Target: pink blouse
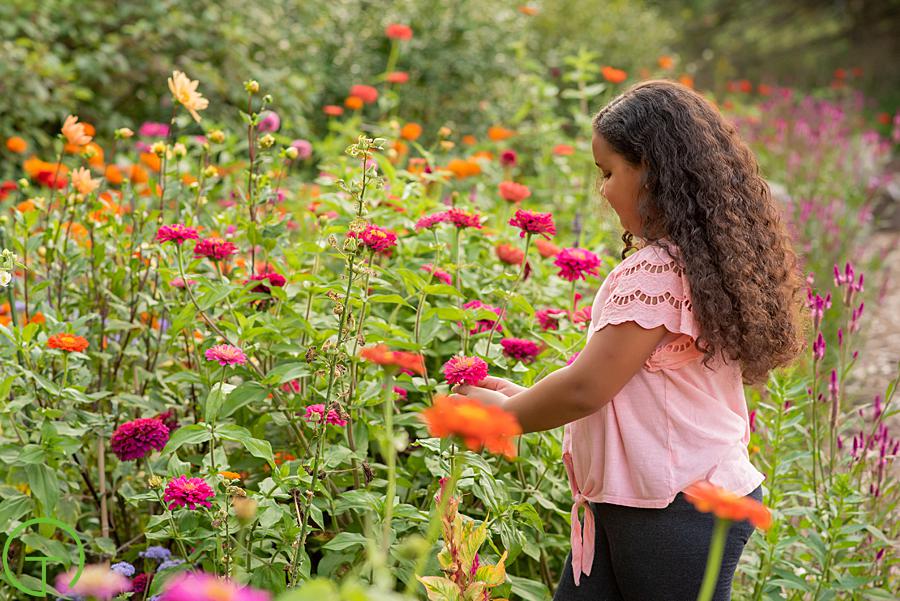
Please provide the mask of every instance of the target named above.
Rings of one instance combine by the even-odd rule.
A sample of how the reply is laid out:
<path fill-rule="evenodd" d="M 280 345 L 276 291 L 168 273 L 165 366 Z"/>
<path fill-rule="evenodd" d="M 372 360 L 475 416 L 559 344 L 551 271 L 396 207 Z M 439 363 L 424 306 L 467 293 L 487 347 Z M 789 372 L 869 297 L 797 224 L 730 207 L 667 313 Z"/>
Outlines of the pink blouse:
<path fill-rule="evenodd" d="M 588 338 L 608 324 L 634 321 L 646 330 L 663 324 L 669 332 L 642 367 L 611 401 L 595 413 L 565 425 L 563 441 L 563 458 L 574 499 L 571 517 L 572 562 L 576 586 L 582 573 L 589 575 L 593 561 L 595 525 L 588 501 L 647 508 L 665 508 L 687 485 L 703 479 L 741 496 L 751 493 L 765 478 L 750 462 L 747 447 L 750 437 L 749 421 L 739 363 L 724 363 L 720 353 L 707 369 L 701 364 L 702 353 L 692 346 L 699 330 L 692 313 L 688 281 L 683 271 L 659 246 L 647 246 L 633 253 L 614 268 L 598 290 L 593 302 Z M 580 507 L 585 507 L 583 532 L 577 519 Z M 679 251 L 670 243 L 676 257 Z"/>

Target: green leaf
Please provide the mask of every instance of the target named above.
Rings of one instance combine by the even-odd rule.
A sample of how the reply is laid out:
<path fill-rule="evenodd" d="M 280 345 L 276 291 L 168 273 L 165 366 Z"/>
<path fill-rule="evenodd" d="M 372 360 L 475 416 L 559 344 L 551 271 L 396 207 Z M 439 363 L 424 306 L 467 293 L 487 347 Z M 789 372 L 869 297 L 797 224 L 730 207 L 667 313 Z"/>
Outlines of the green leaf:
<path fill-rule="evenodd" d="M 174 453 L 177 449 L 186 444 L 197 444 L 210 440 L 210 433 L 205 425 L 197 424 L 188 425 L 176 429 L 169 439 L 161 454 L 167 454 Z"/>
<path fill-rule="evenodd" d="M 341 532 L 322 547 L 323 549 L 335 551 L 340 551 L 358 546 L 365 547 L 368 541 L 366 537 L 359 533 L 345 532 Z"/>
<path fill-rule="evenodd" d="M 410 306 L 405 300 L 404 298 L 397 294 L 379 294 L 368 297 L 368 301 L 373 304 L 383 303 L 384 304 L 400 304 Z"/>
<path fill-rule="evenodd" d="M 45 464 L 28 465 L 24 469 L 26 473 L 29 486 L 34 494 L 41 503 L 41 509 L 45 515 L 51 515 L 55 508 L 59 498 L 59 483 L 55 471 Z"/>
<path fill-rule="evenodd" d="M 240 443 L 251 455 L 266 460 L 272 469 L 276 468 L 273 453 L 270 441 L 253 438 L 250 432 L 245 428 L 231 424 L 228 424 L 217 427 L 216 434 L 224 439 Z"/>
<path fill-rule="evenodd" d="M 424 577 L 416 576 L 419 581 L 425 586 L 429 601 L 457 601 L 461 599 L 460 591 L 457 585 L 452 581 L 444 577 L 434 576 L 426 576 Z"/>
<path fill-rule="evenodd" d="M 0 502 L 0 531 L 7 532 L 12 529 L 9 526 L 12 521 L 17 520 L 34 510 L 34 503 L 27 495 L 8 498 Z"/>
<path fill-rule="evenodd" d="M 526 601 L 544 601 L 551 597 L 549 590 L 543 583 L 522 577 L 517 577 L 507 573 L 507 577 L 512 584 L 512 592 Z"/>
<path fill-rule="evenodd" d="M 273 385 L 279 385 L 292 380 L 308 375 L 310 372 L 307 363 L 292 362 L 279 365 L 275 367 L 266 374 L 263 383 Z"/>
<path fill-rule="evenodd" d="M 220 417 L 225 418 L 230 416 L 239 409 L 247 405 L 259 402 L 265 399 L 269 392 L 267 388 L 256 382 L 250 381 L 242 383 L 229 393 L 220 411 Z"/>

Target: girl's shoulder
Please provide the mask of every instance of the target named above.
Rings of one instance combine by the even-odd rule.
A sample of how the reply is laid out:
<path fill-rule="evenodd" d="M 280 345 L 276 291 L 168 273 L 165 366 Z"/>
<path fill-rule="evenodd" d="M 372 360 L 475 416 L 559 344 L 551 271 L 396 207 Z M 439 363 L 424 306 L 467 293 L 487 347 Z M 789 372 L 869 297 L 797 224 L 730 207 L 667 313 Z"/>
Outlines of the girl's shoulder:
<path fill-rule="evenodd" d="M 614 268 L 612 273 L 618 278 L 644 272 L 649 273 L 657 273 L 671 271 L 680 276 L 683 270 L 681 265 L 679 249 L 674 243 L 664 239 L 663 244 L 653 243 L 642 247 L 629 255 Z"/>

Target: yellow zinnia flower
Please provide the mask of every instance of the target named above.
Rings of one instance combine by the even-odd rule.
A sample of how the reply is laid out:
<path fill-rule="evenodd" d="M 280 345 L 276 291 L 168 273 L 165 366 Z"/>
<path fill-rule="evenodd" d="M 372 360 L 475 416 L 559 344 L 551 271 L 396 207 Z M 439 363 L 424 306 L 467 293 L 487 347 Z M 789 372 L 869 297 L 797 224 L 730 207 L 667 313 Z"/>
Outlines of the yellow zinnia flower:
<path fill-rule="evenodd" d="M 191 81 L 183 72 L 175 70 L 172 77 L 168 78 L 168 86 L 176 101 L 182 104 L 190 113 L 195 121 L 199 122 L 201 119 L 197 111 L 207 108 L 208 104 L 208 99 L 203 98 L 201 94 L 195 90 L 200 82 L 196 80 Z"/>

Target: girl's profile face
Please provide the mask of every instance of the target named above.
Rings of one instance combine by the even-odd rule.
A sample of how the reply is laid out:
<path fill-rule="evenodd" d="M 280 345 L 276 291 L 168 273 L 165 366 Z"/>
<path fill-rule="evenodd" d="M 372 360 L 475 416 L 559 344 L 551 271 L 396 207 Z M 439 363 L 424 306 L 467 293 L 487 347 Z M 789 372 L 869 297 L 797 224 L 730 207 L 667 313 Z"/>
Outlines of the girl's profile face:
<path fill-rule="evenodd" d="M 592 140 L 592 149 L 595 163 L 600 170 L 602 184 L 600 190 L 601 195 L 608 201 L 617 214 L 623 227 L 637 236 L 642 236 L 641 222 L 637 208 L 637 202 L 644 170 L 644 166 L 637 167 L 631 164 L 621 155 L 615 152 L 606 140 L 595 131 Z"/>

